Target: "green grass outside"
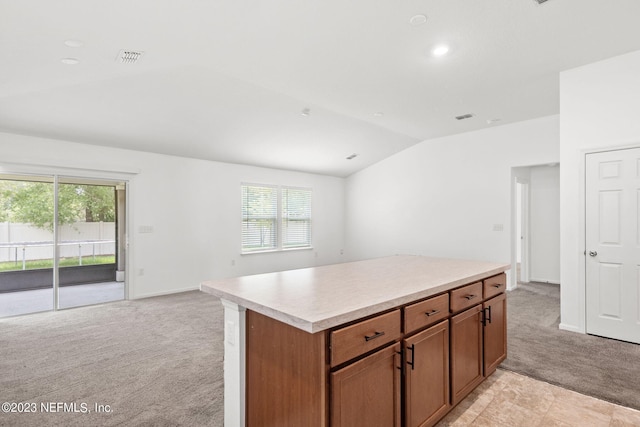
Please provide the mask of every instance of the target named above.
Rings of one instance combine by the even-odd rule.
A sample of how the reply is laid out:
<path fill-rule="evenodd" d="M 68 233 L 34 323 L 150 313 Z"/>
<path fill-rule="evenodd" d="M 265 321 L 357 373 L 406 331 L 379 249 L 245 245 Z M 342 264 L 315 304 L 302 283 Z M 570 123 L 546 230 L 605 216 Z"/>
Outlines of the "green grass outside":
<path fill-rule="evenodd" d="M 82 265 L 115 264 L 115 255 L 96 255 L 95 258 L 92 256 L 86 256 L 82 257 Z M 52 268 L 53 266 L 53 259 L 48 259 L 46 260 L 36 260 L 26 261 L 26 270 Z M 0 262 L 0 272 L 22 270 L 22 261 L 18 259 L 18 262 L 13 261 L 5 262 Z M 80 265 L 78 257 L 72 257 L 70 258 L 61 258 L 59 264 L 62 267 L 76 266 Z"/>

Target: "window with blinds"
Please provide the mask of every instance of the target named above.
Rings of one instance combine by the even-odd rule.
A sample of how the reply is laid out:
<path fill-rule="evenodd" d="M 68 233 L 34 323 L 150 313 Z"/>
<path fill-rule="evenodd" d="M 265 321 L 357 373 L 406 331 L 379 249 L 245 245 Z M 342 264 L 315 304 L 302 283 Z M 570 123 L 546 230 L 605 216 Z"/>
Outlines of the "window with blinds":
<path fill-rule="evenodd" d="M 242 185 L 242 251 L 246 252 L 270 250 L 277 249 L 278 244 L 277 240 L 278 210 L 278 189 L 275 187 Z"/>
<path fill-rule="evenodd" d="M 311 247 L 311 199 L 312 193 L 311 189 L 248 184 L 242 184 L 242 253 Z"/>
<path fill-rule="evenodd" d="M 282 248 L 299 248 L 311 246 L 311 192 L 309 189 L 289 188 L 285 187 L 281 189 L 282 203 L 282 214 L 281 218 L 282 230 Z"/>

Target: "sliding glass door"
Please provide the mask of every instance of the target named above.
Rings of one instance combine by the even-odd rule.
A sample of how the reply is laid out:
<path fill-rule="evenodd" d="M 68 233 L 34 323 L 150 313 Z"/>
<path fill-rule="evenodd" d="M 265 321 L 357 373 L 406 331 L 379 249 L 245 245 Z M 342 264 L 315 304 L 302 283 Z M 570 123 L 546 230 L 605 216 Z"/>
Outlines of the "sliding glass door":
<path fill-rule="evenodd" d="M 54 261 L 54 177 L 20 176 L 0 176 L 0 317 L 50 310 L 54 309 L 53 275 Z"/>
<path fill-rule="evenodd" d="M 116 257 L 117 253 L 116 224 L 116 183 L 59 177 L 58 182 L 57 240 L 58 258 L 58 308 L 66 308 L 124 299 L 124 283 L 116 281 Z"/>
<path fill-rule="evenodd" d="M 2 176 L 0 180 L 0 267 L 0 317 L 54 309 L 62 309 L 125 299 L 124 269 L 126 253 L 125 203 L 126 199 L 126 184 L 122 182 L 56 176 L 50 177 L 32 177 Z"/>

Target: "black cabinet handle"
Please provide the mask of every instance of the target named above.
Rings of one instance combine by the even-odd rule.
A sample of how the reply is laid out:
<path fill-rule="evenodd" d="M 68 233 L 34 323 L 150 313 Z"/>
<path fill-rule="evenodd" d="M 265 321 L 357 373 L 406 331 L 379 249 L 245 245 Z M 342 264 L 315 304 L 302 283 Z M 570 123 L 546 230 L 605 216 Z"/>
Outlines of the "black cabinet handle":
<path fill-rule="evenodd" d="M 412 345 L 406 348 L 410 351 L 411 351 L 411 361 L 410 363 L 407 359 L 407 364 L 411 366 L 411 370 L 414 370 L 415 368 L 415 345 L 412 344 Z"/>
<path fill-rule="evenodd" d="M 471 294 L 469 295 L 467 295 L 463 298 L 467 298 L 465 299 L 470 300 L 476 298 L 477 295 Z"/>
<path fill-rule="evenodd" d="M 501 284 L 494 284 L 493 287 L 498 288 L 499 288 L 503 285 Z"/>
<path fill-rule="evenodd" d="M 440 313 L 440 310 L 435 310 L 434 308 L 434 310 L 424 313 L 428 316 L 430 316 Z"/>
<path fill-rule="evenodd" d="M 365 335 L 365 341 L 367 341 L 367 342 L 380 337 L 386 334 L 384 333 L 386 332 L 375 332 L 374 335 L 370 335 L 370 336 Z"/>
<path fill-rule="evenodd" d="M 487 324 L 492 322 L 491 315 L 491 306 L 488 306 L 481 311 L 482 315 L 482 319 L 481 322 L 485 327 Z"/>

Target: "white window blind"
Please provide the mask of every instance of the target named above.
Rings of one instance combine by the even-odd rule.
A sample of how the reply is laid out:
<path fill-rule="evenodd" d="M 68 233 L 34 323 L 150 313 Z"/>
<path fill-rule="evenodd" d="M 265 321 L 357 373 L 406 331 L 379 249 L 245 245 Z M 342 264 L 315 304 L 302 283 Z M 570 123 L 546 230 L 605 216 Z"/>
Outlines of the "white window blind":
<path fill-rule="evenodd" d="M 311 205 L 312 193 L 311 189 L 288 187 L 279 187 L 264 185 L 242 184 L 242 253 L 311 247 Z"/>
<path fill-rule="evenodd" d="M 277 235 L 277 231 L 278 219 L 277 215 L 278 209 L 278 193 L 277 188 L 265 186 L 256 186 L 242 185 L 242 251 L 246 252 L 272 250 L 278 248 Z"/>
<path fill-rule="evenodd" d="M 282 244 L 283 248 L 298 248 L 311 246 L 311 190 L 307 189 L 291 188 L 286 187 L 281 189 L 282 201 Z"/>

